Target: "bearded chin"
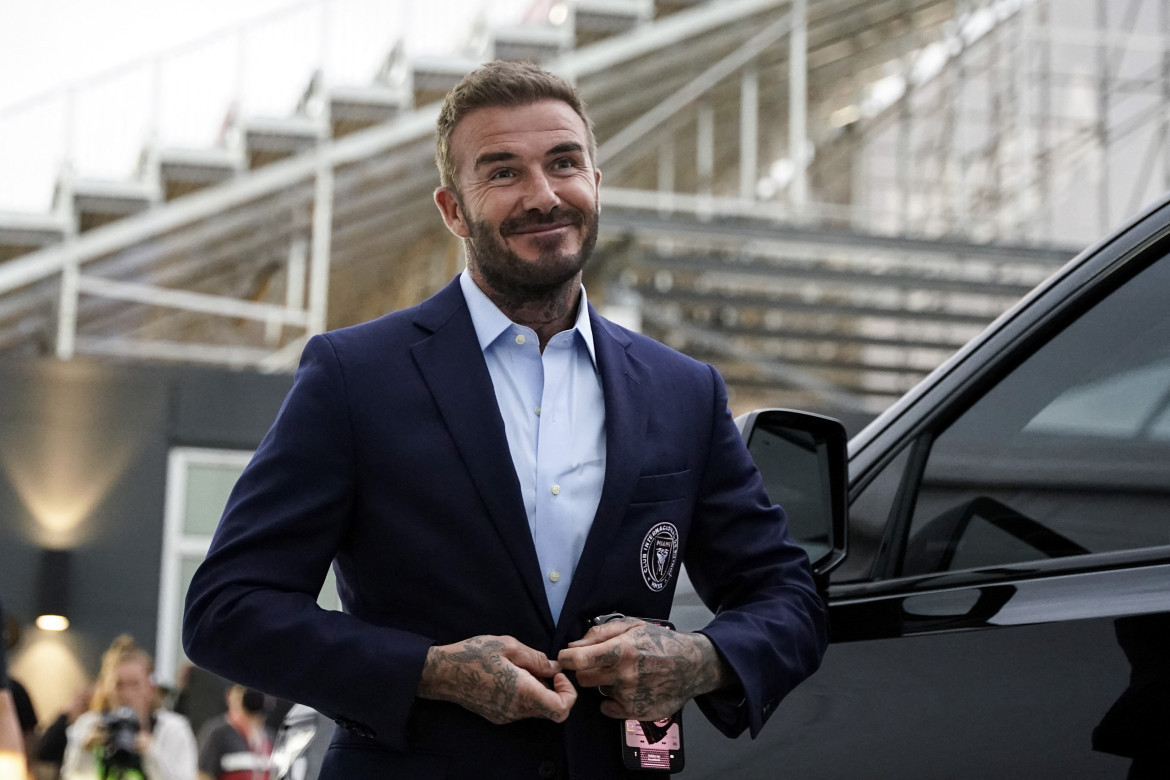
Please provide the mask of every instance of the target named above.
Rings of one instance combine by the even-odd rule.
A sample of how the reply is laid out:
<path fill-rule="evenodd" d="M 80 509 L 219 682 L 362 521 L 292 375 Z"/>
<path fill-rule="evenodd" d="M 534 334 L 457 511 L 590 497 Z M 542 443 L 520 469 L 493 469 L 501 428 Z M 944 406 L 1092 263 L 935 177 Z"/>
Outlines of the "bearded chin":
<path fill-rule="evenodd" d="M 466 243 L 470 261 L 494 291 L 515 301 L 539 300 L 560 289 L 579 275 L 592 254 L 598 235 L 598 214 L 594 212 L 584 216 L 584 231 L 580 250 L 572 255 L 557 252 L 564 240 L 557 236 L 535 240 L 540 253 L 536 260 L 524 260 L 507 246 L 499 232 L 484 222 L 471 222 L 469 226 L 471 234 Z"/>

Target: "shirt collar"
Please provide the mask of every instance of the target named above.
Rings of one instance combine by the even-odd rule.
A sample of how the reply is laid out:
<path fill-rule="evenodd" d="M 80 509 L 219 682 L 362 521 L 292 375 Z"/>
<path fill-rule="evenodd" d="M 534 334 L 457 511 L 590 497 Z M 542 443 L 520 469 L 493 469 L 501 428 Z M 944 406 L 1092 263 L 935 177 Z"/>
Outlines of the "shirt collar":
<path fill-rule="evenodd" d="M 459 279 L 461 288 L 468 307 L 480 347 L 484 351 L 504 333 L 516 325 L 502 312 L 473 281 L 466 267 L 461 273 Z M 585 288 L 582 284 L 576 320 L 573 328 L 580 336 L 596 369 L 597 362 Z"/>

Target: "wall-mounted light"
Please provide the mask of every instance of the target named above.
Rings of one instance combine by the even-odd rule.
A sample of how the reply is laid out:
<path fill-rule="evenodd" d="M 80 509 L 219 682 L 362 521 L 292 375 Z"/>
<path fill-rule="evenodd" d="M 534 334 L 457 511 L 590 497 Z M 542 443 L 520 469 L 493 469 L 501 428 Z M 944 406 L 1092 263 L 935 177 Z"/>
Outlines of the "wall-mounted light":
<path fill-rule="evenodd" d="M 41 551 L 37 576 L 36 603 L 37 617 L 35 622 L 38 628 L 48 631 L 65 631 L 69 626 L 68 614 L 69 607 L 71 552 L 67 550 L 45 549 Z"/>
<path fill-rule="evenodd" d="M 568 4 L 565 2 L 557 2 L 550 6 L 548 13 L 548 20 L 551 25 L 555 26 L 559 26 L 563 24 L 568 20 L 569 14 Z"/>

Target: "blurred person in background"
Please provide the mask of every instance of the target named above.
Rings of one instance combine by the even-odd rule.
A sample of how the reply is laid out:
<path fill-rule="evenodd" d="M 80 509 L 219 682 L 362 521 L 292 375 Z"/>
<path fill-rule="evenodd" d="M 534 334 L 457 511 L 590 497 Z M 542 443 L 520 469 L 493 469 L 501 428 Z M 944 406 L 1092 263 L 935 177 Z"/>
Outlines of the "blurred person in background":
<path fill-rule="evenodd" d="M 40 766 L 40 771 L 46 778 L 59 778 L 68 739 L 68 729 L 83 714 L 88 711 L 89 704 L 93 697 L 94 689 L 92 685 L 87 685 L 77 689 L 66 705 L 41 735 L 38 745 L 37 756 Z"/>
<path fill-rule="evenodd" d="M 274 734 L 269 728 L 266 721 L 267 714 L 266 699 L 262 691 L 232 684 L 226 692 L 227 711 L 223 715 L 209 719 L 201 728 L 198 738 L 198 767 L 200 780 L 263 780 L 267 778 L 272 751 Z"/>
<path fill-rule="evenodd" d="M 28 770 L 26 756 L 26 750 L 14 700 L 10 688 L 7 672 L 7 641 L 0 641 L 0 779 L 21 778 L 26 776 Z M 0 607 L 0 632 L 4 632 L 4 621 L 2 604 Z"/>
<path fill-rule="evenodd" d="M 201 731 L 204 723 L 226 712 L 225 691 L 232 685 L 230 681 L 192 664 L 187 663 L 179 672 L 177 692 L 172 710 L 187 718 L 193 731 L 197 736 Z"/>
<path fill-rule="evenodd" d="M 30 778 L 36 763 L 39 743 L 38 718 L 32 701 L 26 689 L 17 678 L 8 676 L 8 686 L 16 711 L 24 747 L 25 758 Z M 6 619 L 0 614 L 0 632 L 5 636 L 0 636 L 0 640 L 4 645 L 9 655 L 13 653 L 20 638 L 20 624 L 11 618 Z M 0 775 L 0 780 L 9 779 Z"/>
<path fill-rule="evenodd" d="M 104 655 L 89 711 L 81 715 L 68 730 L 68 739 L 61 776 L 65 780 L 196 780 L 196 742 L 188 721 L 182 716 L 159 707 L 159 692 L 152 680 L 153 664 L 150 655 L 136 645 L 130 636 L 122 635 L 115 640 Z"/>

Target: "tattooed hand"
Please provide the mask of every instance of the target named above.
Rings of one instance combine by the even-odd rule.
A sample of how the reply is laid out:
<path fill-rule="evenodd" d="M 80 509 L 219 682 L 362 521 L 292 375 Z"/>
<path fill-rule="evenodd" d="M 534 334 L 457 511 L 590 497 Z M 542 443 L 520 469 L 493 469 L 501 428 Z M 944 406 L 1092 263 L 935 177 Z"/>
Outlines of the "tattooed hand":
<path fill-rule="evenodd" d="M 703 634 L 678 632 L 629 617 L 592 627 L 583 638 L 572 643 L 558 655 L 561 668 L 575 670 L 578 684 L 582 686 L 603 686 L 607 697 L 600 708 L 609 717 L 652 721 L 669 717 L 695 696 L 713 691 L 725 684 L 727 673 L 711 641 Z"/>
<path fill-rule="evenodd" d="M 455 644 L 431 647 L 428 652 L 417 694 L 422 698 L 454 702 L 496 724 L 502 724 L 530 717 L 546 718 L 558 722 L 564 722 L 577 698 L 577 692 L 560 667 L 543 653 L 528 647 L 510 636 L 478 636 Z"/>

